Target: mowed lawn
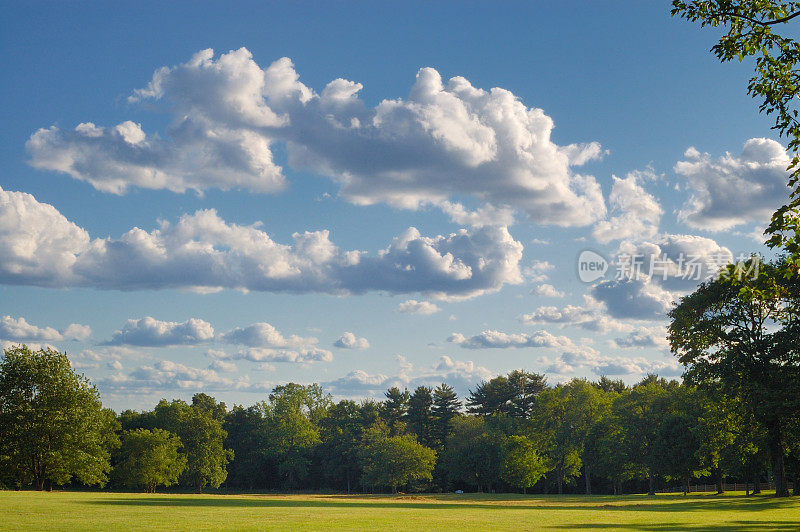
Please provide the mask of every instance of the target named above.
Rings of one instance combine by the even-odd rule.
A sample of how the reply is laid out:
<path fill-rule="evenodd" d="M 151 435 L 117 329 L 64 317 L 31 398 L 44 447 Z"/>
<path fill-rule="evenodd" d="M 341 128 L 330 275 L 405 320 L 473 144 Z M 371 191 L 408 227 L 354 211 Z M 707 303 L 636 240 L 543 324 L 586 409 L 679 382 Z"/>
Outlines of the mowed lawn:
<path fill-rule="evenodd" d="M 174 530 L 232 529 L 313 530 L 335 527 L 348 529 L 483 530 L 566 530 L 578 528 L 608 530 L 800 530 L 800 498 L 776 499 L 766 496 L 747 497 L 738 493 L 719 496 L 708 494 L 697 495 L 619 496 L 556 496 L 488 495 L 474 494 L 371 496 L 322 495 L 215 495 L 0 491 L 0 530 L 134 530 L 141 529 Z"/>

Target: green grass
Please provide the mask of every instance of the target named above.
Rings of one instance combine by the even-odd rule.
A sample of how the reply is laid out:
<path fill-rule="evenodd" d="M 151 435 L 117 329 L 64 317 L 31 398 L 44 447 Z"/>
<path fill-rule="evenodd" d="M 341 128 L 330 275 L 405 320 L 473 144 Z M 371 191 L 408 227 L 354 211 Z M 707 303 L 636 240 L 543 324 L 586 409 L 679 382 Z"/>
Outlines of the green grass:
<path fill-rule="evenodd" d="M 537 529 L 566 530 L 581 528 L 603 530 L 746 530 L 800 530 L 800 498 L 778 499 L 767 496 L 745 497 L 743 493 L 716 495 L 601 496 L 443 495 L 354 496 L 334 495 L 227 495 L 143 494 L 86 492 L 0 492 L 0 529 L 73 530 L 125 530 L 148 529 L 170 530 L 239 529 L 316 530 L 335 527 L 348 529 L 501 530 Z"/>

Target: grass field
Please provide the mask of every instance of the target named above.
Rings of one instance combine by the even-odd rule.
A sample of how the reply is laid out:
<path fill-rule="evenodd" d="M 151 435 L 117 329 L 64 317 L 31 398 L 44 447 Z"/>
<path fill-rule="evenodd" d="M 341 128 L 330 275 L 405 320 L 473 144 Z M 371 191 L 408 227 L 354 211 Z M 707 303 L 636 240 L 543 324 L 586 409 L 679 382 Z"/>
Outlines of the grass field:
<path fill-rule="evenodd" d="M 336 527 L 349 529 L 500 530 L 541 529 L 564 530 L 580 528 L 603 530 L 800 530 L 800 498 L 778 500 L 767 496 L 747 497 L 742 494 L 710 495 L 659 495 L 653 498 L 638 495 L 617 497 L 609 496 L 431 495 L 363 496 L 323 495 L 216 495 L 47 492 L 7 492 L 0 492 L 0 529 L 72 530 L 76 529 L 111 530 L 157 529 L 164 530 L 241 529 L 313 530 Z"/>

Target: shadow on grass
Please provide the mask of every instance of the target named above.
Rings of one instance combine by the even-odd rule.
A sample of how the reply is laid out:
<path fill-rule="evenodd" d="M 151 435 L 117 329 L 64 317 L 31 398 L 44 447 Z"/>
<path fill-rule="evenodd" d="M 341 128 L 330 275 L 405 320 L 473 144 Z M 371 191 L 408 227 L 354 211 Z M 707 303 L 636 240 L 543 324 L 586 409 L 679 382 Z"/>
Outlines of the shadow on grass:
<path fill-rule="evenodd" d="M 707 525 L 699 524 L 677 523 L 623 524 L 589 524 L 581 523 L 556 526 L 555 528 L 561 528 L 569 530 L 606 530 L 655 531 L 674 531 L 689 530 L 695 532 L 738 531 L 762 531 L 766 530 L 780 532 L 796 532 L 800 524 L 796 523 L 788 523 L 784 521 L 765 521 L 749 520 L 745 521 L 734 521 L 722 524 Z"/>
<path fill-rule="evenodd" d="M 610 497 L 589 503 L 579 497 L 536 499 L 518 498 L 507 500 L 488 497 L 484 499 L 460 501 L 448 496 L 405 497 L 374 496 L 370 497 L 326 496 L 304 499 L 276 496 L 259 497 L 255 496 L 242 497 L 216 496 L 201 497 L 188 495 L 172 496 L 167 495 L 87 500 L 85 504 L 97 505 L 155 507 L 267 508 L 381 508 L 425 510 L 472 509 L 499 511 L 528 510 L 580 510 L 598 512 L 659 512 L 668 513 L 702 511 L 733 512 L 741 511 L 754 512 L 794 508 L 799 508 L 796 499 L 753 498 L 733 497 L 683 500 L 679 497 L 660 497 L 656 499 L 616 499 Z M 669 524 L 652 524 L 646 528 L 653 530 L 672 530 Z M 589 524 L 583 528 L 613 528 L 618 525 Z M 800 530 L 800 521 L 786 530 Z M 747 527 L 750 521 L 740 521 L 737 527 Z M 438 502 L 426 502 L 420 499 L 434 500 Z M 686 528 L 685 523 L 679 526 Z"/>

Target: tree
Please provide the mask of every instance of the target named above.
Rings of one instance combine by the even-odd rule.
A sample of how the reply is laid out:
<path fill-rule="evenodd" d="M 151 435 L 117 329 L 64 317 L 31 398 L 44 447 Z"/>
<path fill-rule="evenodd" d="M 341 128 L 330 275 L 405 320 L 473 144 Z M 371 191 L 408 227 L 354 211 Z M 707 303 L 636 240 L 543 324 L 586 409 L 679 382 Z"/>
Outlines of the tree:
<path fill-rule="evenodd" d="M 418 443 L 413 435 L 408 434 L 393 436 L 389 436 L 388 427 L 379 423 L 368 429 L 365 433 L 362 441 L 361 458 L 364 477 L 365 482 L 376 486 L 388 487 L 395 493 L 398 487 L 415 482 L 432 480 L 432 472 L 436 459 L 436 452 Z"/>
<path fill-rule="evenodd" d="M 648 479 L 648 495 L 655 495 L 655 477 L 663 468 L 663 450 L 660 445 L 661 424 L 665 416 L 668 403 L 669 390 L 657 382 L 650 381 L 633 387 L 629 393 L 619 396 L 612 406 L 613 412 L 622 428 L 616 453 L 624 453 L 627 461 L 634 465 L 640 474 L 644 473 Z"/>
<path fill-rule="evenodd" d="M 227 409 L 224 402 L 217 402 L 216 399 L 204 393 L 195 393 L 192 398 L 192 407 L 198 409 L 208 412 L 214 419 L 222 421 L 224 420 L 227 414 Z"/>
<path fill-rule="evenodd" d="M 682 386 L 675 391 L 669 399 L 668 410 L 661 421 L 658 431 L 658 445 L 661 449 L 662 456 L 660 472 L 670 479 L 678 479 L 682 481 L 685 495 L 690 491 L 690 479 L 708 473 L 703 468 L 700 455 L 701 447 L 701 425 L 698 399 L 693 388 L 686 386 Z"/>
<path fill-rule="evenodd" d="M 584 450 L 592 428 L 605 415 L 609 408 L 609 404 L 604 394 L 600 389 L 581 379 L 574 379 L 568 383 L 546 390 L 539 395 L 533 421 L 555 474 L 559 494 L 563 493 L 563 484 L 579 474 L 580 468 L 584 465 L 587 495 L 590 491 L 590 466 L 582 460 Z"/>
<path fill-rule="evenodd" d="M 517 436 L 511 435 L 506 443 L 501 474 L 502 479 L 512 486 L 522 488 L 525 493 L 527 488 L 535 485 L 538 481 L 548 470 L 546 462 L 538 453 L 533 442 L 525 436 Z"/>
<path fill-rule="evenodd" d="M 514 389 L 510 385 L 506 376 L 498 376 L 486 382 L 482 382 L 478 384 L 475 390 L 471 390 L 467 402 L 467 412 L 481 416 L 500 415 L 509 415 L 513 408 L 512 399 L 515 393 Z"/>
<path fill-rule="evenodd" d="M 287 486 L 293 487 L 297 481 L 305 479 L 308 473 L 314 447 L 321 442 L 318 423 L 326 416 L 331 400 L 316 384 L 307 386 L 294 383 L 277 386 L 269 396 L 269 402 L 261 403 L 268 431 L 265 443 L 265 452 L 276 462 L 279 473 L 285 478 Z"/>
<path fill-rule="evenodd" d="M 6 349 L 0 366 L 0 453 L 6 473 L 11 475 L 18 485 L 32 483 L 40 490 L 65 483 L 74 478 L 85 484 L 105 484 L 110 468 L 110 450 L 120 444 L 115 432 L 117 425 L 114 413 L 102 407 L 98 391 L 89 380 L 72 369 L 66 354 L 47 348 L 34 351 L 23 345 Z"/>
<path fill-rule="evenodd" d="M 398 387 L 392 387 L 384 394 L 386 399 L 381 405 L 380 411 L 381 417 L 385 422 L 391 435 L 395 435 L 404 432 L 405 428 L 404 425 L 408 411 L 408 402 L 410 398 L 410 393 L 406 390 L 401 392 Z"/>
<path fill-rule="evenodd" d="M 361 440 L 365 429 L 373 425 L 379 421 L 379 416 L 374 403 L 368 402 L 360 405 L 351 400 L 344 400 L 330 407 L 327 417 L 322 419 L 320 426 L 321 448 L 327 476 L 342 486 L 350 493 L 353 482 L 357 480 L 361 472 L 359 458 Z"/>
<path fill-rule="evenodd" d="M 773 128 L 788 139 L 788 149 L 793 154 L 788 185 L 793 188 L 788 202 L 774 213 L 766 233 L 771 235 L 767 245 L 781 247 L 789 253 L 788 263 L 796 273 L 800 265 L 800 159 L 797 153 L 800 148 L 800 117 L 798 112 L 800 97 L 800 44 L 797 40 L 796 24 L 792 23 L 800 14 L 800 2 L 779 0 L 673 0 L 671 13 L 693 22 L 699 22 L 701 26 L 724 27 L 727 31 L 713 47 L 712 51 L 722 63 L 755 56 L 755 75 L 750 79 L 747 89 L 748 94 L 761 100 L 759 110 L 774 117 Z"/>
<path fill-rule="evenodd" d="M 547 388 L 546 378 L 543 374 L 532 373 L 521 370 L 515 370 L 508 374 L 508 385 L 512 393 L 510 415 L 516 418 L 528 419 L 532 416 L 536 399 L 539 394 Z"/>
<path fill-rule="evenodd" d="M 605 392 L 609 392 L 622 393 L 626 391 L 627 387 L 624 382 L 620 379 L 614 380 L 606 376 L 601 376 L 599 380 L 595 383 L 592 384 Z"/>
<path fill-rule="evenodd" d="M 416 435 L 420 443 L 429 447 L 433 447 L 436 441 L 434 433 L 435 429 L 434 425 L 435 421 L 432 408 L 433 406 L 433 398 L 431 388 L 424 386 L 418 386 L 408 400 L 407 426 L 410 431 Z"/>
<path fill-rule="evenodd" d="M 183 445 L 183 451 L 187 459 L 187 465 L 180 481 L 185 485 L 193 487 L 200 493 L 205 486 L 218 487 L 227 479 L 227 464 L 233 457 L 233 452 L 223 446 L 227 434 L 223 428 L 223 421 L 213 417 L 213 413 L 203 405 L 191 406 L 180 400 L 169 401 L 161 400 L 153 411 L 155 426 L 178 435 Z"/>
<path fill-rule="evenodd" d="M 434 417 L 434 434 L 436 445 L 439 449 L 443 448 L 451 431 L 450 425 L 452 420 L 460 414 L 461 404 L 456 393 L 452 387 L 443 383 L 433 391 L 433 398 L 432 413 Z"/>
<path fill-rule="evenodd" d="M 503 415 L 520 419 L 527 419 L 531 416 L 536 398 L 546 387 L 546 380 L 544 375 L 516 370 L 505 376 L 498 376 L 486 382 L 481 382 L 474 391 L 471 391 L 467 403 L 469 413 L 485 416 L 494 415 Z"/>
<path fill-rule="evenodd" d="M 264 451 L 267 428 L 263 413 L 256 405 L 246 408 L 236 405 L 227 415 L 223 426 L 227 434 L 223 445 L 233 451 L 233 459 L 227 466 L 228 476 L 225 484 L 252 490 L 257 487 L 264 487 L 269 472 L 268 463 Z"/>
<path fill-rule="evenodd" d="M 167 487 L 177 483 L 187 464 L 186 456 L 179 452 L 182 445 L 179 437 L 167 431 L 160 429 L 148 430 L 144 428 L 123 432 L 121 439 L 121 446 L 117 453 L 117 462 L 114 468 L 114 477 L 121 485 L 134 488 L 140 488 L 149 493 L 154 493 L 158 485 Z"/>
<path fill-rule="evenodd" d="M 233 459 L 233 451 L 224 448 L 224 441 L 227 434 L 222 427 L 222 421 L 213 418 L 211 413 L 202 409 L 190 408 L 182 421 L 182 427 L 180 433 L 187 458 L 187 466 L 184 474 L 185 482 L 189 485 L 193 486 L 201 493 L 204 486 L 215 488 L 219 487 L 227 477 L 227 463 Z"/>
<path fill-rule="evenodd" d="M 490 493 L 499 480 L 503 459 L 503 453 L 505 442 L 505 436 L 501 433 L 491 429 L 485 418 L 468 416 L 456 417 L 452 422 L 452 432 L 447 442 L 446 449 L 442 455 L 443 468 L 451 482 L 477 488 L 478 491 L 486 490 Z"/>
<path fill-rule="evenodd" d="M 688 369 L 685 377 L 688 382 L 706 387 L 719 386 L 728 394 L 741 398 L 742 402 L 765 427 L 776 483 L 776 495 L 787 496 L 784 457 L 788 426 L 798 413 L 798 391 L 800 380 L 800 354 L 796 341 L 800 332 L 797 313 L 800 291 L 798 278 L 786 279 L 782 272 L 783 264 L 760 263 L 756 257 L 745 262 L 729 266 L 719 278 L 702 284 L 695 292 L 681 299 L 680 303 L 670 314 L 669 340 L 673 351 Z M 747 275 L 738 275 L 741 270 L 752 272 Z"/>

